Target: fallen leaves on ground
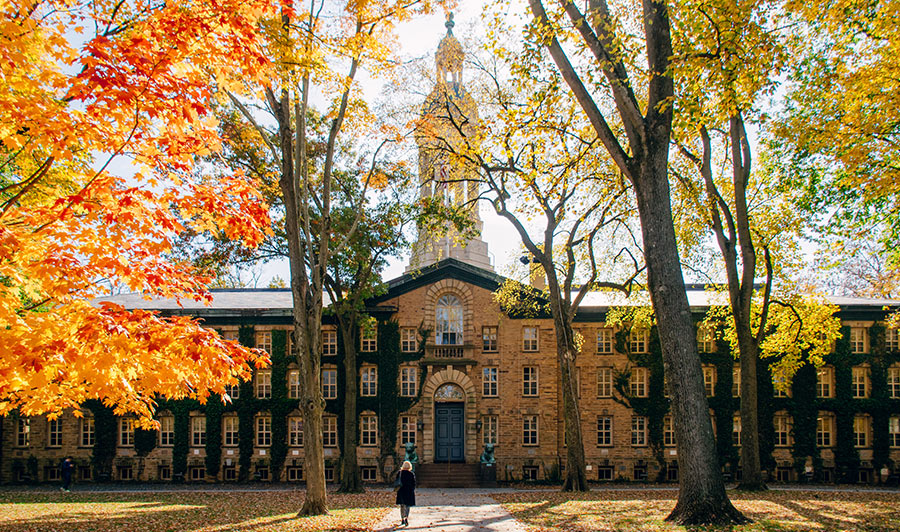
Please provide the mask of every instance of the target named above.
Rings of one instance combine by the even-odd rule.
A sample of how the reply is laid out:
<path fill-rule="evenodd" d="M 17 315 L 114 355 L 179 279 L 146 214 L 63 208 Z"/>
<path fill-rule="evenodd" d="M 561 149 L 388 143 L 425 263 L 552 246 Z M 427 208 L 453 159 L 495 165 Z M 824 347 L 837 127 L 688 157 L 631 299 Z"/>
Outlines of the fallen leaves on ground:
<path fill-rule="evenodd" d="M 304 499 L 304 491 L 293 491 L 239 492 L 215 491 L 200 492 L 114 493 L 60 493 L 10 492 L 0 493 L 0 532 L 66 531 L 109 532 L 131 531 L 148 532 L 273 532 L 368 531 L 388 512 L 394 498 L 383 492 L 369 492 L 361 494 L 345 494 L 329 493 L 329 514 L 324 516 L 296 517 Z"/>
<path fill-rule="evenodd" d="M 771 491 L 756 493 L 731 491 L 729 495 L 734 505 L 754 522 L 747 525 L 731 527 L 682 527 L 663 521 L 676 504 L 677 492 L 673 490 L 597 490 L 582 494 L 531 491 L 492 495 L 497 500 L 532 532 L 561 531 L 567 532 L 604 531 L 638 532 L 713 531 L 717 530 L 739 532 L 820 531 L 856 531 L 877 532 L 900 531 L 900 493 L 867 491 L 859 492 L 817 491 Z"/>

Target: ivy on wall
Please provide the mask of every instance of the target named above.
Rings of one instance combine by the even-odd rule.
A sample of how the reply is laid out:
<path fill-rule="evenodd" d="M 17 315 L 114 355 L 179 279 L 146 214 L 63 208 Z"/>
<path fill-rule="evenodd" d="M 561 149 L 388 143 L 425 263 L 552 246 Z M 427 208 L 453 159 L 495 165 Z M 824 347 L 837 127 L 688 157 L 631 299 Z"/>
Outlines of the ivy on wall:
<path fill-rule="evenodd" d="M 111 408 L 104 405 L 99 400 L 88 400 L 83 405 L 91 411 L 94 419 L 95 441 L 92 451 L 91 461 L 94 472 L 94 478 L 101 480 L 111 478 L 113 460 L 116 454 L 117 438 L 117 419 Z"/>

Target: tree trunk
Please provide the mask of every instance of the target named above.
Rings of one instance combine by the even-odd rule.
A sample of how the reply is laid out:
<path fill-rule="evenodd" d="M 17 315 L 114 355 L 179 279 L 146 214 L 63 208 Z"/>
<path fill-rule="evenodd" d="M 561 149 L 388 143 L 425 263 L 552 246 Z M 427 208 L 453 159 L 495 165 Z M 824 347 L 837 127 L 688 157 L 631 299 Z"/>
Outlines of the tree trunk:
<path fill-rule="evenodd" d="M 742 320 L 743 324 L 738 325 L 737 330 L 740 358 L 740 402 L 741 424 L 741 458 L 742 476 L 738 488 L 743 490 L 758 491 L 767 489 L 762 473 L 759 444 L 758 415 L 758 396 L 757 365 L 759 358 L 759 348 L 749 329 L 749 320 Z"/>
<path fill-rule="evenodd" d="M 672 412 L 674 417 L 680 479 L 680 490 L 676 506 L 666 519 L 683 525 L 744 523 L 748 520 L 729 502 L 719 468 L 694 329 L 680 265 L 672 219 L 667 171 L 667 136 L 666 143 L 650 147 L 634 181 L 641 224 L 651 298 L 657 319 L 665 371 L 669 376 Z"/>
<path fill-rule="evenodd" d="M 358 437 L 357 396 L 358 390 L 356 334 L 358 320 L 354 317 L 346 316 L 339 316 L 338 320 L 343 340 L 345 372 L 343 437 L 341 482 L 338 492 L 345 493 L 364 493 L 359 470 L 357 453 Z"/>
<path fill-rule="evenodd" d="M 290 96 L 284 89 L 279 100 L 269 91 L 268 99 L 273 108 L 279 127 L 279 141 L 282 159 L 279 183 L 283 195 L 285 207 L 285 228 L 288 244 L 292 297 L 293 337 L 296 341 L 292 347 L 299 363 L 301 386 L 299 407 L 303 417 L 305 438 L 304 444 L 305 450 L 304 470 L 307 484 L 306 498 L 298 515 L 317 515 L 327 513 L 327 497 L 324 474 L 323 429 L 322 416 L 324 409 L 320 380 L 320 368 L 322 291 L 311 287 L 307 273 L 305 253 L 307 249 L 301 237 L 300 229 L 302 204 L 298 199 L 298 192 L 305 184 L 299 183 L 294 171 L 294 132 L 292 128 Z M 301 116 L 297 116 L 298 130 L 306 126 Z"/>
<path fill-rule="evenodd" d="M 549 275 L 547 280 L 556 284 L 550 288 L 551 300 L 551 307 L 556 334 L 558 368 L 559 368 L 563 404 L 566 450 L 566 471 L 563 491 L 589 491 L 586 475 L 586 464 L 581 423 L 580 409 L 577 392 L 577 379 L 575 375 L 575 349 L 574 334 L 571 324 L 566 318 L 568 314 L 565 304 L 560 298 L 560 290 L 556 279 Z"/>

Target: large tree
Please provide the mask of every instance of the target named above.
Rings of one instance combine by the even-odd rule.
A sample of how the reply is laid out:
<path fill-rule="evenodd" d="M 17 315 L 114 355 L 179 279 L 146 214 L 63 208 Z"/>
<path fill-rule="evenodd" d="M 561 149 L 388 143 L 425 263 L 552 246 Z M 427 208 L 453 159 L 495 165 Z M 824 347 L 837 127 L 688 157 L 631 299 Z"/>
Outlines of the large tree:
<path fill-rule="evenodd" d="M 232 98 L 247 120 L 256 125 L 261 137 L 278 163 L 278 182 L 284 204 L 284 226 L 289 259 L 293 305 L 293 353 L 300 368 L 301 389 L 300 408 L 304 420 L 306 497 L 299 515 L 315 515 L 327 512 L 322 435 L 324 404 L 321 387 L 321 324 L 325 283 L 332 255 L 341 253 L 349 244 L 358 227 L 364 208 L 354 208 L 356 216 L 341 234 L 337 233 L 332 210 L 336 179 L 341 173 L 336 164 L 340 137 L 348 125 L 359 137 L 387 135 L 373 127 L 373 121 L 356 83 L 356 77 L 367 62 L 374 68 L 389 69 L 393 24 L 432 7 L 430 3 L 417 1 L 327 2 L 314 0 L 307 5 L 285 2 L 279 16 L 266 23 L 269 53 L 276 65 L 277 76 L 262 88 L 266 108 L 271 114 L 274 139 L 239 96 Z M 326 116 L 327 132 L 321 146 L 322 162 L 314 165 L 307 122 L 316 92 L 323 94 L 329 105 Z M 364 180 L 358 201 L 365 201 L 369 185 L 379 177 L 373 172 L 362 172 Z"/>
<path fill-rule="evenodd" d="M 640 21 L 629 20 L 626 13 L 612 11 L 606 0 L 588 0 L 586 15 L 575 2 L 562 1 L 549 13 L 543 0 L 528 0 L 533 19 L 526 38 L 547 50 L 612 160 L 633 186 L 640 219 L 650 295 L 657 318 L 665 370 L 669 376 L 672 412 L 674 417 L 681 481 L 677 504 L 667 519 L 684 524 L 745 522 L 746 518 L 730 504 L 719 468 L 705 394 L 693 323 L 684 285 L 671 209 L 668 166 L 673 114 L 674 83 L 670 66 L 673 50 L 668 1 L 644 0 Z M 645 68 L 629 63 L 630 59 L 643 56 L 647 60 Z M 631 27 L 641 27 L 642 35 L 627 32 Z M 631 75 L 628 68 L 641 74 Z"/>
<path fill-rule="evenodd" d="M 95 397 L 116 408 L 117 413 L 134 412 L 149 426 L 157 395 L 202 399 L 250 373 L 255 354 L 188 319 L 91 303 L 91 299 L 114 290 L 132 290 L 150 297 L 210 299 L 205 289 L 210 277 L 168 254 L 179 231 L 187 226 L 226 234 L 251 246 L 261 242 L 269 221 L 253 180 L 240 173 L 214 173 L 196 163 L 202 157 L 219 151 L 220 140 L 212 113 L 216 78 L 235 74 L 248 79 L 261 79 L 267 67 L 255 32 L 266 3 L 227 0 L 223 2 L 197 2 L 186 6 L 148 1 L 122 2 L 9 2 L 0 7 L 0 57 L 5 65 L 0 103 L 0 319 L 0 415 L 16 409 L 24 415 L 57 414 Z"/>

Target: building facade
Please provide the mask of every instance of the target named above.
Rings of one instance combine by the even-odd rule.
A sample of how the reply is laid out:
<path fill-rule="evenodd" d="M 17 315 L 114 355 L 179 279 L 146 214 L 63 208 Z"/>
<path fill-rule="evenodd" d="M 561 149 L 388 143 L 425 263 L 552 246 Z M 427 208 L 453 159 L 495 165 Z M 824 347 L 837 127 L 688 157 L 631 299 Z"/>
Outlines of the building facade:
<path fill-rule="evenodd" d="M 414 444 L 421 463 L 477 463 L 486 444 L 494 444 L 498 481 L 549 480 L 561 478 L 566 465 L 562 407 L 553 323 L 549 316 L 523 317 L 503 310 L 492 296 L 504 279 L 494 273 L 476 208 L 470 208 L 476 233 L 464 242 L 456 235 L 419 235 L 406 275 L 389 282 L 386 293 L 368 302 L 368 312 L 378 324 L 358 336 L 358 412 L 343 412 L 344 371 L 342 342 L 333 323 L 323 322 L 322 391 L 327 406 L 323 437 L 327 480 L 338 480 L 344 416 L 358 416 L 358 461 L 364 481 L 384 481 L 404 455 L 404 444 Z M 227 337 L 270 352 L 273 366 L 257 371 L 251 381 L 229 389 L 229 402 L 213 396 L 204 406 L 194 401 L 160 401 L 157 432 L 136 429 L 134 419 L 116 416 L 100 403 L 87 403 L 79 414 L 68 413 L 56 420 L 10 416 L 0 419 L 0 482 L 58 480 L 60 460 L 73 456 L 79 480 L 226 482 L 245 480 L 302 482 L 305 437 L 298 406 L 300 370 L 290 356 L 291 300 L 290 290 L 214 290 L 211 306 L 162 300 L 148 301 L 135 294 L 109 298 L 129 309 L 155 309 L 163 315 L 191 315 Z M 764 466 L 772 479 L 886 483 L 900 472 L 900 348 L 897 331 L 884 325 L 887 314 L 900 308 L 900 302 L 838 298 L 843 334 L 823 367 L 803 366 L 786 386 L 774 386 L 767 360 L 759 368 L 760 440 Z M 588 480 L 677 481 L 678 460 L 658 337 L 654 328 L 609 327 L 606 323 L 610 309 L 634 303 L 594 293 L 579 307 L 575 327 L 582 340 L 576 363 Z M 733 477 L 739 474 L 740 424 L 740 382 L 738 365 L 716 331 L 698 330 L 698 338 L 706 388 L 722 470 Z M 452 19 L 436 55 L 437 83 L 423 108 L 423 122 L 457 142 L 465 132 L 448 129 L 457 112 L 477 119 L 477 108 L 462 84 L 463 49 L 452 34 Z M 475 199 L 478 191 L 462 171 L 449 167 L 423 134 L 419 139 L 420 195 L 462 205 Z M 698 324 L 709 307 L 708 293 L 701 287 L 689 287 L 689 298 Z"/>
<path fill-rule="evenodd" d="M 552 320 L 548 317 L 522 318 L 505 313 L 492 298 L 502 279 L 492 272 L 452 259 L 446 259 L 390 282 L 387 292 L 368 304 L 377 326 L 359 336 L 358 377 L 359 464 L 365 481 L 384 481 L 409 441 L 415 445 L 421 463 L 477 463 L 486 443 L 494 444 L 499 481 L 554 480 L 564 472 L 565 445 Z M 116 300 L 130 307 L 155 308 L 164 314 L 190 314 L 229 337 L 270 352 L 274 365 L 256 372 L 253 380 L 230 390 L 230 404 L 214 397 L 205 406 L 193 401 L 160 402 L 158 431 L 136 430 L 133 419 L 117 417 L 100 404 L 86 404 L 81 417 L 68 414 L 56 420 L 10 416 L 3 418 L 0 474 L 3 482 L 58 479 L 61 458 L 74 456 L 79 480 L 106 478 L 123 481 L 302 481 L 304 438 L 298 406 L 298 369 L 289 356 L 290 292 L 286 290 L 214 290 L 212 307 L 180 308 L 173 303 L 123 295 Z M 803 366 L 785 391 L 773 386 L 767 363 L 761 364 L 759 394 L 762 453 L 772 480 L 797 481 L 808 476 L 822 481 L 885 482 L 900 468 L 900 360 L 897 331 L 883 326 L 885 301 L 841 299 L 843 334 L 823 367 Z M 576 329 L 583 339 L 576 366 L 589 480 L 677 481 L 677 456 L 656 329 L 631 330 L 606 327 L 607 305 L 584 306 L 577 316 Z M 698 335 L 708 398 L 724 472 L 739 475 L 739 367 L 717 336 L 701 329 Z M 322 391 L 327 403 L 324 439 L 328 479 L 339 479 L 343 392 L 342 346 L 335 326 L 326 322 L 323 326 Z M 699 323 L 706 309 L 699 303 L 706 293 L 698 288 L 688 291 Z"/>

